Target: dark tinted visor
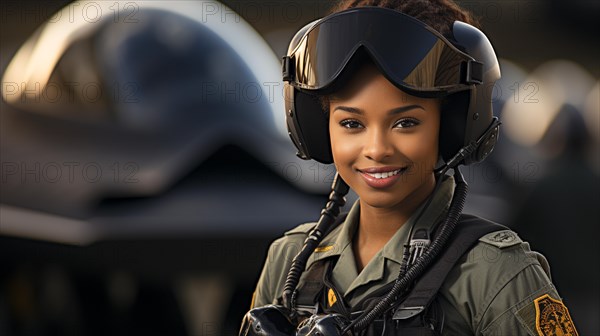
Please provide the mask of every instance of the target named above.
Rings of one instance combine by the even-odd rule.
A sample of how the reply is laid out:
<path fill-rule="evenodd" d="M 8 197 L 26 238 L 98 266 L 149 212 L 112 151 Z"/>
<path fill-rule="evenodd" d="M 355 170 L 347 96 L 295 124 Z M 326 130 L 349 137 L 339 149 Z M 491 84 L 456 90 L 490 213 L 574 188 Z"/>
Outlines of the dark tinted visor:
<path fill-rule="evenodd" d="M 352 57 L 360 47 L 364 47 L 387 78 L 396 85 L 409 91 L 434 94 L 453 92 L 468 89 L 471 83 L 469 76 L 473 58 L 460 51 L 436 31 L 414 18 L 393 10 L 376 7 L 360 7 L 333 14 L 320 20 L 308 31 L 289 55 L 289 71 L 293 72 L 290 83 L 299 89 L 316 90 L 324 89 L 334 82 Z"/>

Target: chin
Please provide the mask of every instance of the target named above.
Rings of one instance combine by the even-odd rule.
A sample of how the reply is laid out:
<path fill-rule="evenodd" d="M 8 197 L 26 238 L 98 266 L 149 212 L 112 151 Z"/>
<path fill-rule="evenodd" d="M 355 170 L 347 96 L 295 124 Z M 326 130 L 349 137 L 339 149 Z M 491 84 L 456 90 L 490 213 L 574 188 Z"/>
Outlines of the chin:
<path fill-rule="evenodd" d="M 361 196 L 359 193 L 359 197 L 363 203 L 367 204 L 372 207 L 381 209 L 385 209 L 397 207 L 401 202 L 402 204 L 407 197 L 404 195 L 389 195 L 391 194 L 383 195 L 365 195 Z"/>

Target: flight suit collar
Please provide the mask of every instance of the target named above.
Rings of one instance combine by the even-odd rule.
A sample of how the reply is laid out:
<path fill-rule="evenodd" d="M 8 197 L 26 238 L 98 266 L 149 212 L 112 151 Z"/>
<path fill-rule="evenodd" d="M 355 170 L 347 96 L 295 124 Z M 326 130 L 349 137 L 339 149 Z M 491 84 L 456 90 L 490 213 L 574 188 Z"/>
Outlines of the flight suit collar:
<path fill-rule="evenodd" d="M 383 279 L 386 274 L 386 260 L 390 260 L 396 265 L 388 264 L 388 273 L 393 273 L 393 277 L 397 276 L 407 238 L 412 225 L 424 205 L 420 206 L 401 228 L 397 231 L 381 250 L 372 259 L 359 274 L 357 270 L 352 247 L 352 241 L 358 227 L 360 212 L 359 199 L 353 205 L 345 221 L 326 236 L 307 262 L 307 268 L 316 261 L 335 256 L 339 257 L 332 272 L 332 279 L 340 291 L 346 296 L 355 289 L 370 282 Z M 454 179 L 448 175 L 441 184 L 438 192 L 434 195 L 428 210 L 424 213 L 414 229 L 427 228 L 440 221 L 448 209 L 454 190 Z"/>
<path fill-rule="evenodd" d="M 351 208 L 344 222 L 339 225 L 325 237 L 308 260 L 306 268 L 310 267 L 311 264 L 315 262 L 329 257 L 340 256 L 342 252 L 349 248 L 351 249 L 352 238 L 357 227 L 359 217 L 360 205 L 358 199 Z M 354 267 L 354 271 L 356 272 L 356 267 Z"/>
<path fill-rule="evenodd" d="M 415 225 L 414 230 L 425 228 L 429 228 L 440 221 L 446 213 L 451 201 L 454 189 L 454 178 L 449 175 L 441 184 L 439 189 L 433 197 L 428 209 L 424 212 L 419 220 Z M 399 230 L 391 238 L 382 249 L 382 256 L 399 264 L 401 264 L 404 251 L 404 246 L 408 240 L 409 231 L 425 204 L 422 204 Z"/>

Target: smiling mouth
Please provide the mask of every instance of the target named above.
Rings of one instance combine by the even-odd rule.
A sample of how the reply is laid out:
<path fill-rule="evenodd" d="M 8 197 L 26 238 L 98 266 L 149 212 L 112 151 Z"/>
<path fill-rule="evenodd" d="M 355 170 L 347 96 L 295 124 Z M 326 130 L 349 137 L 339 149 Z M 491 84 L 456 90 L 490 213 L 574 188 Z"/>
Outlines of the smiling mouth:
<path fill-rule="evenodd" d="M 362 173 L 372 177 L 376 179 L 383 179 L 400 174 L 404 173 L 408 168 L 409 167 L 404 167 L 402 168 L 385 172 L 370 172 L 358 170 Z"/>

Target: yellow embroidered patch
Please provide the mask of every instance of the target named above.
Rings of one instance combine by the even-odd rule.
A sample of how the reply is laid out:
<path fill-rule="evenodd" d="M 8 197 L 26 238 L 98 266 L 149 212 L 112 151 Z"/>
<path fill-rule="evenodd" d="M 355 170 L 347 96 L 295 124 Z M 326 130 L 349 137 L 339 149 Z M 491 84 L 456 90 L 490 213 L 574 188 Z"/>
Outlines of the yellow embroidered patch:
<path fill-rule="evenodd" d="M 328 301 L 329 307 L 331 307 L 337 302 L 337 298 L 334 291 L 330 288 L 328 292 Z"/>
<path fill-rule="evenodd" d="M 561 301 L 553 299 L 547 294 L 546 294 L 535 299 L 534 303 L 536 311 L 536 328 L 539 336 L 557 335 L 572 336 L 579 336 L 566 306 Z"/>
<path fill-rule="evenodd" d="M 330 246 L 320 246 L 315 249 L 314 253 L 326 252 L 332 249 L 333 247 L 333 245 L 328 245 Z"/>

